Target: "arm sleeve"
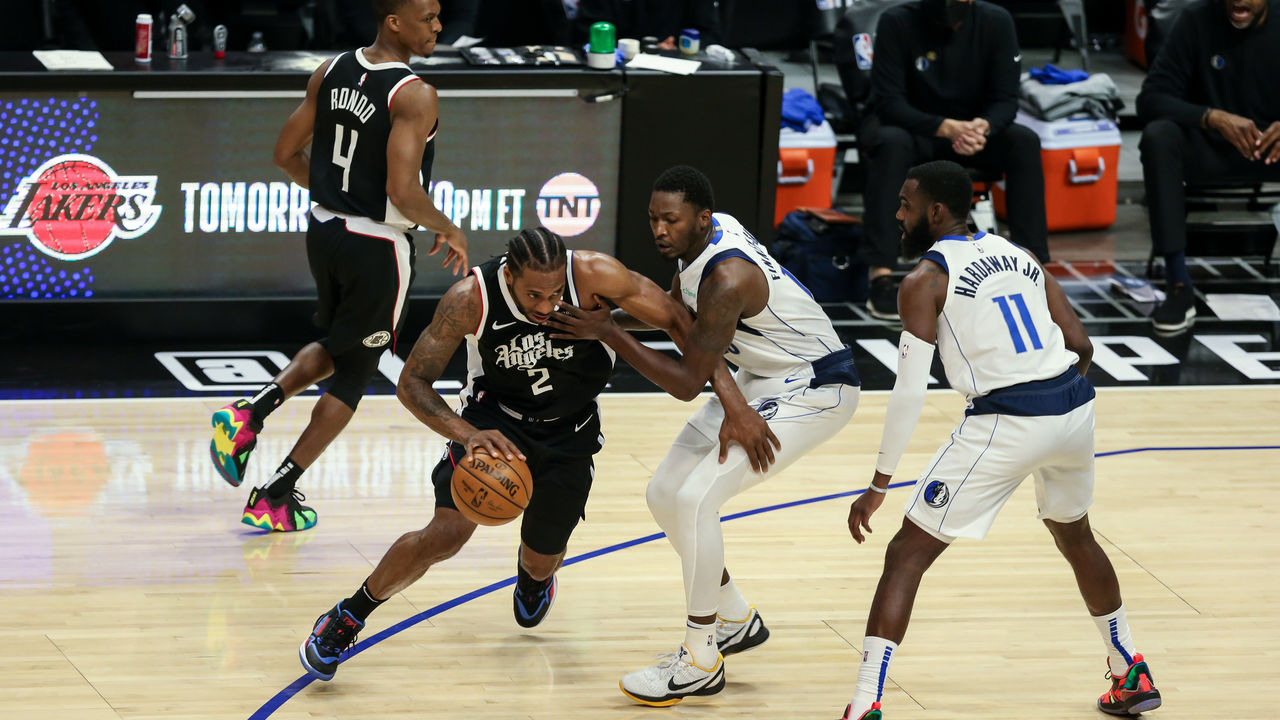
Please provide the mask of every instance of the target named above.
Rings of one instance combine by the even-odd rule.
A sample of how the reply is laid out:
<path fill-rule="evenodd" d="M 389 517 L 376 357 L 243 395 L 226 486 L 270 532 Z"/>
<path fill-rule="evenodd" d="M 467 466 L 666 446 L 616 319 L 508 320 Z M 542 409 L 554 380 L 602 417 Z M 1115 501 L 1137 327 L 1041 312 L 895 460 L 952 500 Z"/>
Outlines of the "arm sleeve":
<path fill-rule="evenodd" d="M 1020 54 L 1015 27 L 1011 17 L 1006 11 L 996 14 L 998 31 L 988 36 L 994 38 L 985 50 L 988 54 L 988 93 L 983 113 L 990 125 L 990 133 L 995 134 L 1005 130 L 1013 121 L 1017 111 L 1021 67 L 1019 58 Z"/>
<path fill-rule="evenodd" d="M 945 118 L 918 110 L 907 99 L 906 82 L 907 73 L 913 59 L 909 57 L 909 45 L 906 41 L 909 30 L 896 13 L 887 13 L 879 20 L 874 46 L 874 61 L 871 73 L 872 99 L 875 114 L 883 124 L 903 128 L 916 135 L 933 136 Z"/>
<path fill-rule="evenodd" d="M 904 330 L 900 339 L 897 377 L 888 402 L 884 428 L 875 470 L 886 475 L 893 475 L 921 414 L 926 396 L 929 374 L 935 347 Z"/>
<path fill-rule="evenodd" d="M 1188 97 L 1195 69 L 1199 38 L 1197 24 L 1199 14 L 1184 11 L 1165 40 L 1144 82 L 1136 103 L 1139 117 L 1145 123 L 1164 118 L 1170 119 L 1181 126 L 1189 128 L 1199 127 L 1200 120 L 1207 108 L 1206 104 L 1190 101 Z"/>

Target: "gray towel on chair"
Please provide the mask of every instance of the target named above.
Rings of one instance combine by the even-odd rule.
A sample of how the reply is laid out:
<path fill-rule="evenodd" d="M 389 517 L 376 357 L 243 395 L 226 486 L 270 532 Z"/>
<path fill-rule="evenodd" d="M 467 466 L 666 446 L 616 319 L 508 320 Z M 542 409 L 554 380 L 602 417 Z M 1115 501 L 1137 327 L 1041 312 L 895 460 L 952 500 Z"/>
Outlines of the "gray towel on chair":
<path fill-rule="evenodd" d="M 1019 104 L 1021 108 L 1039 119 L 1051 121 L 1079 114 L 1086 114 L 1099 119 L 1106 118 L 1115 119 L 1119 110 L 1123 107 L 1115 84 L 1106 73 L 1097 73 L 1082 81 L 1063 85 L 1045 85 L 1030 77 L 1029 73 L 1024 73 L 1021 80 Z"/>

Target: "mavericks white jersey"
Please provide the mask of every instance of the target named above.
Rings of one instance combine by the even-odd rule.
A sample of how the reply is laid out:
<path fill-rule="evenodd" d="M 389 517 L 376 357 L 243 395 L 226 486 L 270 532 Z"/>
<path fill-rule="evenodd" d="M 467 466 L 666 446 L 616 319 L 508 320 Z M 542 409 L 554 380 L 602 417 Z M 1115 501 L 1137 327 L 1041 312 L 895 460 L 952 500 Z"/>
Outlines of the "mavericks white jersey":
<path fill-rule="evenodd" d="M 784 377 L 844 348 L 828 318 L 807 289 L 778 263 L 734 217 L 717 212 L 713 217 L 712 238 L 700 255 L 687 266 L 681 261 L 679 271 L 682 300 L 696 315 L 701 284 L 719 262 L 729 258 L 741 258 L 753 263 L 763 272 L 769 287 L 769 297 L 765 308 L 753 317 L 739 319 L 733 340 L 725 355 L 727 361 L 744 370 L 765 377 Z"/>
<path fill-rule="evenodd" d="M 947 236 L 935 243 L 923 258 L 941 264 L 948 274 L 947 298 L 938 319 L 937 346 L 949 384 L 970 399 L 1013 385 L 1058 377 L 1080 360 L 1077 354 L 1066 349 L 1061 329 L 1052 320 L 1048 306 L 1043 272 L 1028 252 L 999 236 L 979 233 L 971 239 L 964 236 Z"/>

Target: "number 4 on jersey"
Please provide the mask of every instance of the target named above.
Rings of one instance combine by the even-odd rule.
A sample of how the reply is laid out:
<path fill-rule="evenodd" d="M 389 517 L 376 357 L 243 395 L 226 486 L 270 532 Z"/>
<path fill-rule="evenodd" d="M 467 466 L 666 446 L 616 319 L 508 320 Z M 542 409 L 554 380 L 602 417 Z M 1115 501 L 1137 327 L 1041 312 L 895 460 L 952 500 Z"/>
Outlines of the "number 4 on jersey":
<path fill-rule="evenodd" d="M 349 178 L 358 138 L 358 131 L 352 128 L 350 144 L 346 153 L 342 153 L 343 140 L 346 130 L 342 124 L 335 124 L 334 146 L 332 154 L 332 162 L 343 169 L 341 190 L 346 193 L 349 189 Z"/>
<path fill-rule="evenodd" d="M 1018 320 L 1014 315 L 1010 306 L 1010 301 L 1016 306 L 1019 316 L 1025 329 L 1027 337 L 1035 350 L 1044 349 L 1034 325 L 1029 310 L 1021 293 L 997 297 L 992 299 L 999 307 L 1010 332 L 1015 351 L 1020 354 L 1028 350 L 1023 338 L 1022 330 L 1018 325 Z"/>

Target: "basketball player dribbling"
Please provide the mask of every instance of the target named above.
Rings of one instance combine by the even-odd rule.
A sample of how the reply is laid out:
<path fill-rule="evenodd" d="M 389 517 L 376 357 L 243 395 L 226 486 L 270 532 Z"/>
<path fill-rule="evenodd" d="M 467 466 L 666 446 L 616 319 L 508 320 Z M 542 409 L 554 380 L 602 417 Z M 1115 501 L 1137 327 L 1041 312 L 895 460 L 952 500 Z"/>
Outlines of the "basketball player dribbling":
<path fill-rule="evenodd" d="M 679 399 L 693 400 L 726 359 L 739 367 L 735 383 L 776 446 L 761 463 L 749 451 L 750 443 L 716 453 L 717 426 L 737 411 L 723 403 L 720 391 L 690 418 L 655 473 L 646 491 L 650 510 L 680 556 L 684 573 L 687 619 L 685 639 L 676 651 L 653 666 L 624 675 L 619 685 L 624 694 L 643 705 L 672 706 L 687 696 L 718 694 L 725 685 L 724 657 L 764 643 L 769 634 L 755 608 L 748 604 L 726 571 L 719 508 L 731 497 L 771 477 L 839 431 L 851 419 L 859 399 L 859 382 L 851 350 L 840 342 L 829 319 L 805 288 L 780 266 L 734 217 L 714 212 L 711 182 L 695 168 L 680 166 L 666 170 L 654 183 L 649 206 L 650 223 L 660 255 L 679 262 L 671 293 L 695 314 L 678 361 L 640 344 L 603 310 L 584 311 L 569 307 L 551 319 L 570 335 L 603 339 L 642 374 Z"/>
<path fill-rule="evenodd" d="M 456 554 L 477 528 L 456 509 L 449 486 L 455 465 L 475 452 L 527 461 L 533 481 L 532 495 L 522 518 L 513 611 L 517 624 L 533 628 L 545 618 L 557 594 L 556 571 L 562 563 L 569 539 L 583 513 L 594 476 L 593 457 L 603 445 L 597 397 L 611 377 L 615 355 L 604 343 L 588 340 L 554 340 L 547 323 L 557 304 L 603 296 L 640 320 L 677 336 L 689 323 L 687 313 L 666 293 L 610 256 L 588 251 L 567 251 L 562 238 L 544 228 L 524 230 L 509 242 L 506 254 L 473 269 L 442 296 L 433 319 L 414 346 L 398 384 L 399 400 L 424 424 L 450 441 L 445 456 L 432 472 L 437 504 L 427 526 L 397 539 L 366 581 L 350 596 L 321 616 L 298 652 L 308 673 L 322 680 L 332 679 L 343 654 L 379 603 L 413 584 L 432 566 Z M 454 412 L 433 388 L 458 346 L 466 340 L 469 379 L 461 394 L 462 412 Z"/>
<path fill-rule="evenodd" d="M 216 469 L 231 486 L 240 486 L 264 421 L 283 401 L 322 379 L 332 378 L 325 394 L 316 402 L 309 423 L 270 481 L 251 490 L 241 521 L 268 531 L 301 531 L 315 526 L 317 516 L 295 484 L 351 419 L 384 351 L 394 351 L 406 312 L 409 287 L 412 283 L 415 248 L 407 230 L 419 224 L 436 236 L 430 255 L 448 245 L 444 263 L 456 273 L 467 267 L 467 241 L 461 230 L 434 206 L 424 187 L 431 177 L 438 118 L 438 94 L 408 67 L 411 55 L 430 56 L 441 29 L 438 0 L 372 0 L 372 9 L 380 25 L 374 45 L 342 54 L 318 67 L 309 80 L 305 99 L 284 124 L 275 151 L 275 161 L 293 181 L 310 189 L 315 204 L 307 233 L 307 255 L 320 299 L 316 323 L 327 330 L 327 336 L 302 348 L 274 379 L 249 400 L 239 400 L 213 413 L 211 453 Z"/>
<path fill-rule="evenodd" d="M 897 378 L 888 405 L 878 459 L 870 487 L 851 506 L 847 523 L 854 540 L 863 543 L 871 515 L 879 508 L 922 409 L 935 346 L 951 386 L 969 398 L 965 418 L 928 464 L 909 498 L 902 527 L 888 545 L 883 572 L 870 610 L 854 697 L 845 712 L 844 720 L 882 720 L 880 701 L 892 657 L 905 634 L 920 580 L 933 561 L 958 537 L 983 538 L 1003 505 L 1027 475 L 1035 475 L 1038 512 L 1073 571 L 1081 594 L 1107 648 L 1111 687 L 1096 701 L 1100 711 L 1129 716 L 1160 707 L 1161 698 L 1142 655 L 1134 647 L 1114 568 L 1094 537 L 1088 519 L 1094 481 L 1094 388 L 1084 376 L 1092 355 L 1091 341 L 1057 281 L 1025 250 L 994 234 L 970 235 L 966 224 L 973 191 L 966 169 L 951 161 L 935 161 L 911 168 L 899 196 L 903 256 L 922 259 L 901 284 L 898 302 L 903 325 Z"/>

